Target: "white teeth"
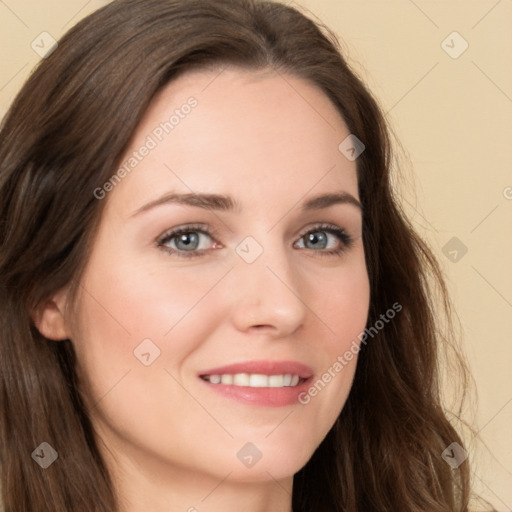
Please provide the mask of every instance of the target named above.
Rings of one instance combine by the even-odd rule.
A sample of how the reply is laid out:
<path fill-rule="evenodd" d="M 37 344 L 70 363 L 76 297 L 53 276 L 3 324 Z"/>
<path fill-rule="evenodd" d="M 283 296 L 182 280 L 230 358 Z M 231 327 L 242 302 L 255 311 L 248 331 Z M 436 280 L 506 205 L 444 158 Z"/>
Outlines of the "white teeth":
<path fill-rule="evenodd" d="M 282 375 L 273 375 L 268 377 L 268 386 L 271 387 L 283 387 L 284 383 L 284 376 Z"/>
<path fill-rule="evenodd" d="M 233 377 L 233 384 L 239 386 L 249 386 L 250 381 L 249 378 L 249 374 L 242 373 L 240 374 L 235 374 Z"/>
<path fill-rule="evenodd" d="M 252 387 L 268 387 L 268 377 L 267 375 L 255 374 L 251 374 L 249 378 L 249 386 Z"/>
<path fill-rule="evenodd" d="M 276 375 L 251 374 L 243 373 L 237 374 L 224 374 L 220 375 L 216 374 L 202 377 L 206 380 L 214 384 L 230 385 L 252 387 L 274 387 L 272 388 L 297 386 L 301 378 L 297 375 L 286 374 Z"/>
<path fill-rule="evenodd" d="M 230 385 L 233 384 L 233 375 L 229 374 L 223 374 L 221 378 L 221 383 L 226 385 Z"/>

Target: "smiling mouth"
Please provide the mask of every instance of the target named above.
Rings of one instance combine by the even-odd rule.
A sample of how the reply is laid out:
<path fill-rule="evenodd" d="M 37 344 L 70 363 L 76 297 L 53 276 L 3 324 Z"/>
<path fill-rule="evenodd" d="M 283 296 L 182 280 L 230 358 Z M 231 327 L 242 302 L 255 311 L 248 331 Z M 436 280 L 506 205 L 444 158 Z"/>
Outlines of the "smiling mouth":
<path fill-rule="evenodd" d="M 259 374 L 237 373 L 235 374 L 221 374 L 201 375 L 200 377 L 204 380 L 213 384 L 238 386 L 242 387 L 263 388 L 273 388 L 294 387 L 299 385 L 307 379 L 302 378 L 298 375 L 294 374 L 285 374 L 267 375 Z"/>

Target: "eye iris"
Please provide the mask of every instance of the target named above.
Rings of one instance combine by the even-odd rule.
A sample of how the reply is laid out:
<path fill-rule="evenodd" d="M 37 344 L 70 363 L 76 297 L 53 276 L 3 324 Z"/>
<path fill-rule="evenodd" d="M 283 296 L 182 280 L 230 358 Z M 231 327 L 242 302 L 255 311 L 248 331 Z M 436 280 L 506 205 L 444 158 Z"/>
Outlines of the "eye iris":
<path fill-rule="evenodd" d="M 315 233 L 311 233 L 306 236 L 306 245 L 309 243 L 313 244 L 312 248 L 319 248 L 317 247 L 325 248 L 327 244 L 327 236 L 325 232 L 317 232 Z"/>
<path fill-rule="evenodd" d="M 176 248 L 183 250 L 191 250 L 196 249 L 198 244 L 199 238 L 197 233 L 183 233 L 177 237 L 176 242 Z"/>

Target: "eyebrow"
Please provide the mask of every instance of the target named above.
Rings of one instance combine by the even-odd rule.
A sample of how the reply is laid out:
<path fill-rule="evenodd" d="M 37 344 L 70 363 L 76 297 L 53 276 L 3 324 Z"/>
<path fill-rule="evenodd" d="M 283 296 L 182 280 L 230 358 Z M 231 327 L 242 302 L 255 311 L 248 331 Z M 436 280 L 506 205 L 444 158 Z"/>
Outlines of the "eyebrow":
<path fill-rule="evenodd" d="M 132 217 L 161 205 L 168 204 L 180 204 L 212 210 L 221 211 L 233 211 L 239 213 L 242 209 L 240 204 L 230 196 L 217 194 L 195 193 L 180 194 L 174 193 L 169 193 L 142 206 L 133 212 L 129 217 Z M 359 200 L 352 195 L 346 192 L 338 192 L 334 193 L 322 194 L 308 199 L 302 206 L 301 210 L 304 212 L 322 209 L 338 204 L 350 204 L 362 210 L 362 206 Z"/>

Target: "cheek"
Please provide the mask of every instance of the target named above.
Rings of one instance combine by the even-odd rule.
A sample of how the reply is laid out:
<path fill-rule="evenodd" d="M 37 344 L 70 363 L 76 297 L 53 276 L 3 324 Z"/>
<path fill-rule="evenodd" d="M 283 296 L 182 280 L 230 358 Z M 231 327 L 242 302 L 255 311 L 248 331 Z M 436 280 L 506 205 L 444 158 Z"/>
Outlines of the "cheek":
<path fill-rule="evenodd" d="M 322 357 L 322 370 L 305 394 L 301 395 L 300 400 L 304 407 L 314 413 L 320 428 L 330 428 L 341 411 L 350 391 L 356 368 L 359 351 L 361 347 L 360 338 L 365 329 L 368 316 L 370 297 L 370 288 L 368 276 L 363 257 L 354 259 L 354 264 L 341 268 L 335 279 L 318 280 L 311 284 L 310 296 L 315 298 L 310 307 L 318 316 L 321 321 L 317 324 L 321 333 L 315 340 L 315 348 Z"/>
<path fill-rule="evenodd" d="M 164 265 L 146 265 L 136 262 L 124 261 L 94 265 L 94 272 L 84 278 L 84 287 L 87 291 L 81 310 L 82 316 L 88 318 L 87 325 L 94 331 L 95 337 L 108 338 L 111 344 L 118 345 L 121 350 L 134 349 L 144 338 L 158 340 L 164 344 L 173 338 L 175 329 L 190 317 L 197 321 L 197 306 L 217 284 L 227 270 L 223 268 L 206 268 L 199 266 L 195 269 L 185 268 L 168 268 Z M 179 348 L 174 343 L 173 348 Z M 159 346 L 162 351 L 165 346 Z M 211 316 L 216 317 L 213 311 Z"/>
<path fill-rule="evenodd" d="M 337 355 L 351 345 L 352 340 L 364 330 L 368 316 L 370 297 L 370 288 L 368 275 L 364 261 L 364 254 L 361 248 L 352 257 L 350 263 L 345 266 L 341 266 L 335 274 L 314 279 L 309 281 L 309 295 L 315 298 L 314 309 L 328 333 L 324 337 L 324 350 L 332 356 Z"/>
<path fill-rule="evenodd" d="M 77 301 L 77 309 L 80 313 L 75 322 L 73 344 L 77 353 L 78 367 L 83 382 L 88 384 L 88 393 L 94 403 L 118 386 L 123 389 L 122 402 L 132 404 L 135 397 L 141 395 L 144 389 L 161 390 L 177 386 L 166 369 L 181 381 L 180 364 L 209 337 L 216 324 L 223 317 L 219 312 L 224 306 L 218 294 L 212 302 L 209 297 L 226 272 L 225 268 L 207 269 L 203 268 L 195 270 L 174 268 L 171 275 L 168 268 L 138 265 L 127 260 L 90 261 L 91 272 L 84 274 L 82 291 Z M 139 404 L 147 404 L 148 410 L 159 405 L 146 396 Z M 128 414 L 134 408 L 128 407 Z"/>
<path fill-rule="evenodd" d="M 90 413 L 97 430 L 111 442 L 121 439 L 132 445 L 179 460 L 185 465 L 200 467 L 203 462 L 200 454 L 191 449 L 197 438 L 209 440 L 216 425 L 209 422 L 201 405 L 190 397 L 186 371 L 186 359 L 211 336 L 216 326 L 225 316 L 218 313 L 224 306 L 224 295 L 215 286 L 226 272 L 222 269 L 181 273 L 174 268 L 172 281 L 164 278 L 170 271 L 151 270 L 124 272 L 121 264 L 114 269 L 95 267 L 95 273 L 84 277 L 84 291 L 76 305 L 80 313 L 73 342 L 76 349 L 80 379 L 85 389 Z M 217 434 L 224 444 L 231 441 L 220 428 Z M 119 444 L 115 448 L 124 453 L 128 446 Z M 234 441 L 229 453 L 240 449 Z M 192 429 L 184 417 L 195 424 Z M 212 447 L 204 446 L 202 454 Z"/>

